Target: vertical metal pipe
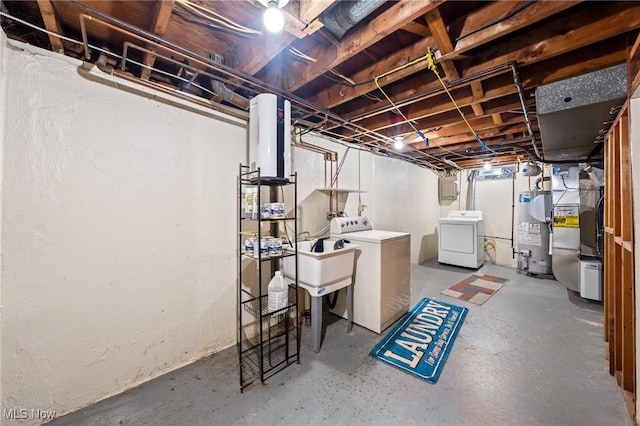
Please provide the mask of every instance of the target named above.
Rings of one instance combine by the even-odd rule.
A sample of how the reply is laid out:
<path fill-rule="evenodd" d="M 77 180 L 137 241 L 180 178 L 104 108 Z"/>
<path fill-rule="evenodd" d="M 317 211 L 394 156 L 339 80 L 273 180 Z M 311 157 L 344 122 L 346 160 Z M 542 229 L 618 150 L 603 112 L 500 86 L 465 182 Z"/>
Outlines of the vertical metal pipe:
<path fill-rule="evenodd" d="M 525 122 L 527 126 L 529 136 L 532 142 L 533 148 L 535 153 L 538 158 L 541 158 L 539 151 L 536 144 L 536 139 L 532 128 L 531 121 L 524 97 L 524 91 L 519 73 L 516 62 L 511 61 L 507 63 L 512 69 L 514 84 L 517 90 L 520 100 L 523 111 Z"/>
<path fill-rule="evenodd" d="M 512 198 L 511 221 L 511 241 L 512 255 L 512 259 L 515 259 L 515 251 L 514 236 L 515 214 L 515 181 L 516 173 L 512 173 Z"/>

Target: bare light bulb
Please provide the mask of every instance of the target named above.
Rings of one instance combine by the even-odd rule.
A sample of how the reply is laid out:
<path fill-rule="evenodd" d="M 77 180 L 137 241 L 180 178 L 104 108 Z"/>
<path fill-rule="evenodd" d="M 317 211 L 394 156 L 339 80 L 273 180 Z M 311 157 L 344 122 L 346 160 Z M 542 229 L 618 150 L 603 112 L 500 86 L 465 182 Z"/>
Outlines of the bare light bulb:
<path fill-rule="evenodd" d="M 274 33 L 280 32 L 284 27 L 284 15 L 280 9 L 277 1 L 269 1 L 268 6 L 264 13 L 263 18 L 264 24 L 267 30 Z"/>
<path fill-rule="evenodd" d="M 404 143 L 402 137 L 397 137 L 393 139 L 395 139 L 394 146 L 395 149 L 398 150 L 402 149 L 404 147 Z"/>
<path fill-rule="evenodd" d="M 484 169 L 487 170 L 491 169 L 492 166 L 490 161 L 488 161 L 484 163 Z"/>

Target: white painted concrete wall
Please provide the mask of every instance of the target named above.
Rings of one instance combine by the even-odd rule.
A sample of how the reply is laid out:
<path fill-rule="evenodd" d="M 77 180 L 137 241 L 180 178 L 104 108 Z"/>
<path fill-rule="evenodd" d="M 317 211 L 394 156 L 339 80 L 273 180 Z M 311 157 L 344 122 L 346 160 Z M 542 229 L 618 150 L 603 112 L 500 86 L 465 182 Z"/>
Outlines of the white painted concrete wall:
<path fill-rule="evenodd" d="M 510 267 L 517 267 L 517 259 L 512 256 L 511 230 L 512 220 L 512 203 L 515 203 L 513 216 L 514 232 L 514 244 L 517 250 L 518 198 L 519 193 L 526 190 L 535 188 L 535 183 L 539 176 L 530 178 L 524 176 L 520 173 L 516 173 L 515 186 L 515 197 L 512 199 L 512 179 L 486 180 L 478 180 L 476 184 L 475 209 L 483 212 L 485 236 L 501 237 L 498 239 L 486 239 L 495 245 L 495 249 L 488 248 L 485 253 L 485 262 Z M 440 208 L 440 217 L 446 217 L 450 210 L 471 210 L 471 204 L 468 179 L 469 171 L 458 172 L 458 178 L 460 193 L 457 200 L 442 200 Z M 549 174 L 549 170 L 547 167 L 544 173 Z M 518 164 L 514 165 L 518 171 Z"/>
<path fill-rule="evenodd" d="M 3 140 L 4 166 L 3 173 L 1 367 L 2 408 L 51 409 L 63 414 L 235 343 L 236 293 L 236 167 L 246 156 L 246 123 L 226 118 L 224 122 L 206 114 L 198 114 L 81 77 L 78 72 L 79 62 L 35 49 L 23 52 L 3 46 L 6 75 L 6 128 Z"/>
<path fill-rule="evenodd" d="M 414 166 L 404 161 L 377 156 L 368 152 L 350 149 L 346 156 L 338 181 L 338 188 L 359 189 L 365 192 L 339 195 L 339 210 L 344 211 L 350 216 L 357 216 L 359 203 L 365 205 L 362 215 L 367 215 L 376 229 L 411 233 L 412 245 L 411 263 L 415 264 L 437 256 L 437 224 L 439 208 L 437 190 L 437 175 L 432 171 Z M 309 231 L 312 235 L 328 227 L 329 223 L 325 215 L 329 208 L 329 196 L 316 190 L 325 186 L 324 175 L 319 173 L 314 176 L 303 174 L 303 170 L 324 170 L 324 159 L 322 155 L 305 149 L 295 149 L 294 154 L 294 168 L 300 171 L 299 182 L 299 203 L 300 231 Z M 338 152 L 338 164 L 345 157 L 346 147 L 311 136 L 303 136 L 304 141 Z"/>
<path fill-rule="evenodd" d="M 236 181 L 238 163 L 247 163 L 246 123 L 189 106 L 169 104 L 152 90 L 135 89 L 149 95 L 117 89 L 113 78 L 86 77 L 79 62 L 35 48 L 0 40 L 1 157 L 2 163 L 0 240 L 3 264 L 0 276 L 1 392 L 2 408 L 56 410 L 59 416 L 236 343 Z M 340 187 L 358 188 L 358 179 L 365 193 L 345 196 L 340 207 L 353 216 L 357 213 L 359 197 L 377 227 L 412 232 L 412 263 L 436 256 L 434 234 L 438 216 L 437 177 L 428 170 L 351 149 L 340 174 Z M 324 185 L 323 156 L 303 149 L 294 149 L 295 169 L 299 171 L 300 230 L 315 231 L 327 225 L 328 197 L 315 189 Z M 344 154 L 345 146 L 315 139 L 319 143 Z"/>

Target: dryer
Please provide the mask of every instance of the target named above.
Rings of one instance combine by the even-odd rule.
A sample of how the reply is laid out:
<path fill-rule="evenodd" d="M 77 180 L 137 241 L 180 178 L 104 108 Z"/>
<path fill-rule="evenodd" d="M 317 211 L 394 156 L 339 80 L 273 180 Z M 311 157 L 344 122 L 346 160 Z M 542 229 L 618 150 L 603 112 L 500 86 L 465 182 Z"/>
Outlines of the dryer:
<path fill-rule="evenodd" d="M 452 210 L 447 217 L 439 219 L 439 238 L 438 261 L 441 263 L 477 269 L 484 264 L 484 235 L 483 216 L 481 211 L 468 210 L 470 211 Z"/>
<path fill-rule="evenodd" d="M 332 238 L 343 238 L 357 244 L 353 291 L 353 322 L 379 334 L 406 313 L 410 306 L 410 234 L 403 232 L 375 230 L 366 216 L 359 217 L 339 217 L 331 220 L 330 234 Z M 347 319 L 345 299 L 346 300 L 345 290 L 339 290 L 337 302 L 332 312 Z"/>

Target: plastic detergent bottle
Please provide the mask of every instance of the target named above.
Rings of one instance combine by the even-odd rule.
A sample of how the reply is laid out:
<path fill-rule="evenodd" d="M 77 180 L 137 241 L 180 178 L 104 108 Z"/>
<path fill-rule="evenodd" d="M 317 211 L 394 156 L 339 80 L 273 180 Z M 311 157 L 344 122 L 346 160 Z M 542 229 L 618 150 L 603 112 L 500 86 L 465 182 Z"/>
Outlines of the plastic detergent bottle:
<path fill-rule="evenodd" d="M 284 278 L 282 275 L 281 271 L 276 271 L 274 276 L 269 283 L 268 288 L 268 310 L 271 312 L 281 309 L 287 306 L 288 302 L 288 287 Z"/>

